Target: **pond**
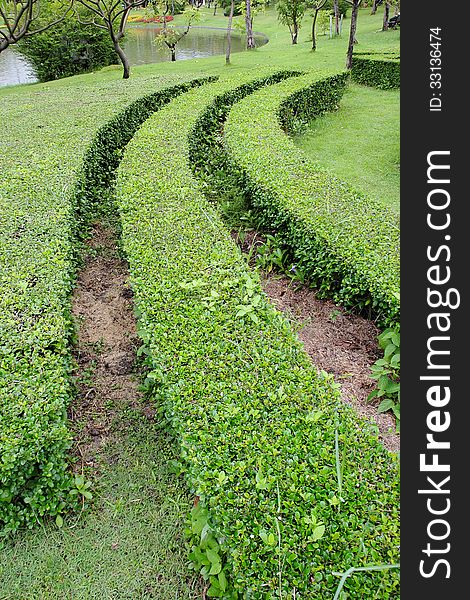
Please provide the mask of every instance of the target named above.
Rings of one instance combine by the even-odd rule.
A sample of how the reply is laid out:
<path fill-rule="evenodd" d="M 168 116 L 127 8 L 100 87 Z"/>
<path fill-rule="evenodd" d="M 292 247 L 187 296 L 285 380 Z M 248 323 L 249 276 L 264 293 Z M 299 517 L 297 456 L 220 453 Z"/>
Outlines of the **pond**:
<path fill-rule="evenodd" d="M 37 81 L 34 71 L 29 62 L 19 53 L 9 48 L 0 53 L 0 86 L 20 84 L 21 83 L 28 83 Z"/>
<path fill-rule="evenodd" d="M 227 35 L 226 29 L 205 27 L 192 27 L 189 33 L 181 39 L 177 46 L 176 56 L 177 60 L 208 57 L 215 55 L 223 55 L 226 49 Z M 149 25 L 145 26 L 129 26 L 127 30 L 126 51 L 130 61 L 134 65 L 168 61 L 172 59 L 170 53 L 166 48 L 161 48 L 153 43 L 160 27 Z M 246 36 L 236 32 L 232 32 L 232 52 L 239 52 L 246 49 Z M 268 38 L 262 34 L 255 34 L 255 42 L 258 47 L 268 43 Z"/>
<path fill-rule="evenodd" d="M 153 43 L 160 27 L 152 25 L 129 25 L 126 36 L 125 50 L 132 66 L 136 65 L 168 61 L 171 59 L 170 52 L 164 48 L 160 48 Z M 209 57 L 215 55 L 224 55 L 226 47 L 226 30 L 206 27 L 193 27 L 187 35 L 182 38 L 177 47 L 176 58 L 180 60 Z M 0 54 L 0 86 L 28 83 L 37 81 L 33 69 L 28 61 L 15 50 L 9 48 Z M 232 32 L 232 52 L 239 52 L 246 49 L 246 37 L 238 32 Z M 258 32 L 255 36 L 256 46 L 262 46 L 268 42 L 268 38 Z"/>

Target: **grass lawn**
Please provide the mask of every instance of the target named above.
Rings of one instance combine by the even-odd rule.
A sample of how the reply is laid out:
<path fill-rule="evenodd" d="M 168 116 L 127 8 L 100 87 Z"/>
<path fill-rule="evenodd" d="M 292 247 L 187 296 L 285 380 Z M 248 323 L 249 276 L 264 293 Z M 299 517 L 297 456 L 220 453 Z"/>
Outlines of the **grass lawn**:
<path fill-rule="evenodd" d="M 326 167 L 340 178 L 350 183 L 358 190 L 398 210 L 399 206 L 399 143 L 399 91 L 383 91 L 351 83 L 346 89 L 338 111 L 317 119 L 310 124 L 305 132 L 295 137 L 295 143 L 316 162 Z"/>
<path fill-rule="evenodd" d="M 13 540 L 0 542 L 0 600 L 59 599 L 189 599 L 195 597 L 196 584 L 190 578 L 182 535 L 184 520 L 190 504 L 182 483 L 171 473 L 170 462 L 175 456 L 170 439 L 138 412 L 122 411 L 112 442 L 101 452 L 99 480 L 94 484 L 95 501 L 92 509 L 66 518 L 63 529 L 48 523 L 34 531 L 20 533 Z M 339 112 L 317 120 L 297 142 L 318 161 L 360 189 L 396 205 L 398 198 L 398 93 L 367 89 L 355 85 L 350 87 Z M 216 75 L 230 71 L 254 70 L 267 66 L 305 70 L 326 67 L 344 68 L 349 25 L 349 19 L 345 20 L 342 37 L 330 40 L 325 36 L 319 36 L 315 53 L 310 50 L 309 32 L 310 18 L 306 18 L 296 46 L 291 45 L 288 29 L 279 24 L 274 9 L 255 17 L 254 30 L 267 34 L 270 40 L 267 45 L 254 51 L 232 54 L 232 65 L 226 68 L 224 56 L 132 67 L 131 81 L 142 80 L 147 95 L 149 83 L 171 73 L 191 76 Z M 5 98 L 8 104 L 20 103 L 34 110 L 36 97 L 67 93 L 71 85 L 93 90 L 122 78 L 121 66 L 113 66 L 98 72 L 52 82 L 0 88 L 0 105 Z M 381 32 L 382 13 L 371 17 L 370 8 L 360 10 L 358 29 L 359 50 L 375 50 L 398 49 L 399 31 Z M 13 157 L 29 156 L 22 146 L 28 135 L 25 129 L 11 139 Z M 226 27 L 227 17 L 204 10 L 203 26 Z M 347 150 L 347 140 L 354 140 L 356 147 L 348 153 L 340 153 L 338 149 Z M 48 115 L 45 121 L 50 128 L 55 115 Z"/>
<path fill-rule="evenodd" d="M 0 600 L 67 600 L 71 599 L 132 600 L 147 598 L 189 600 L 197 597 L 194 591 L 196 584 L 191 578 L 183 538 L 184 523 L 191 507 L 189 498 L 184 491 L 184 485 L 171 471 L 171 462 L 175 457 L 170 439 L 140 412 L 130 409 L 121 415 L 121 421 L 115 425 L 114 440 L 101 452 L 99 480 L 94 482 L 95 503 L 92 510 L 66 518 L 63 529 L 59 529 L 53 524 L 47 524 L 37 530 L 18 535 L 10 542 L 0 545 Z"/>

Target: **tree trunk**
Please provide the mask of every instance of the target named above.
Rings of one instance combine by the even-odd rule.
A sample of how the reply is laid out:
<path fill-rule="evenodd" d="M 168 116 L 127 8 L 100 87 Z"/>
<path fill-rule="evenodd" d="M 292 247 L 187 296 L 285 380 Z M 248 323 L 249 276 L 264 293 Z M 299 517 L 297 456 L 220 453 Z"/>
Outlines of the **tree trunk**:
<path fill-rule="evenodd" d="M 253 35 L 252 23 L 251 10 L 251 0 L 245 0 L 246 4 L 246 12 L 245 19 L 247 39 L 247 49 L 255 49 L 255 43 Z"/>
<path fill-rule="evenodd" d="M 316 51 L 316 33 L 315 35 L 316 22 L 319 10 L 315 8 L 315 10 L 312 23 L 312 32 L 311 30 L 312 36 L 312 51 Z"/>
<path fill-rule="evenodd" d="M 231 48 L 231 31 L 233 19 L 234 9 L 234 0 L 231 0 L 230 10 L 228 23 L 227 36 L 226 62 L 227 66 L 228 65 L 230 64 Z"/>
<path fill-rule="evenodd" d="M 335 27 L 335 35 L 339 35 L 340 31 L 339 30 L 339 3 L 338 5 L 339 0 L 334 0 L 334 7 Z"/>
<path fill-rule="evenodd" d="M 377 11 L 377 7 L 376 0 L 374 0 L 373 3 L 371 13 L 371 15 L 375 15 Z"/>
<path fill-rule="evenodd" d="M 350 32 L 347 54 L 346 69 L 350 70 L 352 67 L 352 63 L 353 49 L 354 45 L 357 41 L 355 35 L 357 27 L 357 22 L 358 12 L 360 0 L 353 0 L 351 17 Z"/>
<path fill-rule="evenodd" d="M 123 66 L 123 79 L 128 79 L 130 75 L 130 65 L 127 57 L 120 45 L 118 40 L 114 38 L 113 43 L 115 51 L 118 55 L 121 62 Z"/>
<path fill-rule="evenodd" d="M 213 15 L 216 16 L 216 13 L 218 5 L 216 1 L 214 4 L 214 8 Z"/>
<path fill-rule="evenodd" d="M 389 18 L 390 6 L 389 2 L 385 2 L 384 13 L 383 23 L 383 27 L 382 30 L 384 31 L 388 30 L 388 24 Z"/>
<path fill-rule="evenodd" d="M 297 21 L 294 20 L 293 24 L 292 33 L 291 31 L 292 43 L 293 45 L 297 44 L 298 35 L 299 29 Z"/>
<path fill-rule="evenodd" d="M 171 48 L 171 61 L 174 62 L 176 61 L 176 47 L 174 46 L 172 47 Z"/>

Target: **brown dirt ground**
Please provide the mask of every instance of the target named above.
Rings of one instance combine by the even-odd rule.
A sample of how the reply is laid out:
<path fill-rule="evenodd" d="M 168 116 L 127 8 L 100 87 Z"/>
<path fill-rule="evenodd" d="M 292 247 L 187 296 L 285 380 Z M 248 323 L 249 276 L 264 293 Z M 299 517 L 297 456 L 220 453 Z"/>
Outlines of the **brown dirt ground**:
<path fill-rule="evenodd" d="M 291 320 L 298 332 L 298 336 L 316 368 L 332 374 L 341 387 L 343 401 L 352 406 L 359 415 L 374 423 L 378 427 L 379 438 L 389 451 L 400 452 L 400 436 L 396 432 L 396 424 L 394 416 L 390 413 L 377 413 L 378 401 L 367 401 L 367 396 L 374 388 L 375 381 L 370 378 L 371 365 L 382 355 L 377 343 L 379 331 L 374 323 L 360 316 L 349 313 L 343 308 L 328 300 L 318 299 L 314 290 L 302 285 L 295 284 L 285 276 L 265 273 L 262 277 L 263 289 L 275 306 Z M 255 246 L 264 242 L 263 238 L 253 232 L 248 234 L 240 246 L 244 253 L 248 253 Z M 237 233 L 233 231 L 232 237 L 239 242 Z"/>
<path fill-rule="evenodd" d="M 135 406 L 143 400 L 135 367 L 135 354 L 139 345 L 133 312 L 132 292 L 129 286 L 127 264 L 119 256 L 116 250 L 116 242 L 113 231 L 98 224 L 93 227 L 88 244 L 89 250 L 79 275 L 73 298 L 72 312 L 78 325 L 78 341 L 75 352 L 77 367 L 75 375 L 77 380 L 78 393 L 69 411 L 76 432 L 75 447 L 83 465 L 98 470 L 97 453 L 112 433 L 112 427 L 117 411 L 129 405 Z M 143 411 L 152 411 L 151 407 L 143 407 Z"/>
<path fill-rule="evenodd" d="M 89 252 L 79 276 L 73 298 L 73 314 L 79 326 L 76 354 L 78 394 L 68 413 L 77 431 L 75 443 L 77 453 L 81 459 L 81 465 L 98 469 L 97 453 L 111 435 L 117 407 L 139 406 L 149 419 L 153 418 L 153 408 L 143 405 L 135 363 L 136 351 L 140 344 L 136 332 L 132 293 L 128 283 L 128 267 L 116 251 L 116 240 L 111 230 L 98 224 L 93 229 L 89 242 Z M 369 375 L 371 366 L 380 355 L 376 340 L 378 331 L 373 323 L 359 316 L 350 314 L 330 301 L 319 300 L 312 289 L 294 284 L 286 277 L 269 274 L 262 277 L 263 288 L 278 309 L 285 313 L 293 322 L 299 337 L 316 368 L 332 373 L 341 385 L 343 400 L 354 407 L 357 413 L 377 425 L 380 439 L 388 450 L 399 452 L 399 436 L 395 431 L 395 418 L 389 413 L 377 414 L 377 402 L 367 402 L 367 396 L 375 385 Z M 241 247 L 245 250 L 263 239 L 258 236 L 250 235 Z"/>

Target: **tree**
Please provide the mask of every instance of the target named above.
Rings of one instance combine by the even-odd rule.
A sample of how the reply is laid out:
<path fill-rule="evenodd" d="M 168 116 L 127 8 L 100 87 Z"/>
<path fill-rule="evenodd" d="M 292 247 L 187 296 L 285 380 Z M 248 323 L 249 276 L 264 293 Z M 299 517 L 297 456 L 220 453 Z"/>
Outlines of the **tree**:
<path fill-rule="evenodd" d="M 36 74 L 41 82 L 52 80 L 92 71 L 117 62 L 116 54 L 109 36 L 106 31 L 97 28 L 92 25 L 82 25 L 71 12 L 67 17 L 53 27 L 47 29 L 33 36 L 23 38 L 18 44 L 21 53 L 29 59 L 34 67 Z"/>
<path fill-rule="evenodd" d="M 130 11 L 135 8 L 143 6 L 147 0 L 75 0 L 75 2 L 81 5 L 93 15 L 92 19 L 87 21 L 81 20 L 78 14 L 79 19 L 82 24 L 93 24 L 97 27 L 108 31 L 112 41 L 114 49 L 122 64 L 123 68 L 123 78 L 126 79 L 130 77 L 130 65 L 127 57 L 121 45 Z"/>
<path fill-rule="evenodd" d="M 316 51 L 316 26 L 318 15 L 320 10 L 322 10 L 325 5 L 327 0 L 315 0 L 311 6 L 313 10 L 313 17 L 311 33 L 312 37 L 312 51 Z"/>
<path fill-rule="evenodd" d="M 176 48 L 181 39 L 188 34 L 193 23 L 197 22 L 200 18 L 200 13 L 198 8 L 191 7 L 186 9 L 183 13 L 183 17 L 186 22 L 185 28 L 181 31 L 172 25 L 167 25 L 164 19 L 164 25 L 155 39 L 158 44 L 165 46 L 171 51 L 171 60 L 172 62 L 176 61 Z"/>
<path fill-rule="evenodd" d="M 49 2 L 49 7 L 44 0 L 0 0 L 0 21 L 4 21 L 0 26 L 0 53 L 9 46 L 16 43 L 20 40 L 42 32 L 61 22 L 72 9 L 72 0 L 66 3 L 58 1 L 54 3 Z M 54 11 L 50 10 L 50 4 L 54 4 Z M 44 19 L 45 15 L 49 18 Z"/>
<path fill-rule="evenodd" d="M 387 1 L 385 1 L 384 6 L 384 11 L 383 24 L 382 31 L 384 31 L 388 30 L 388 26 L 390 9 L 390 3 Z"/>
<path fill-rule="evenodd" d="M 255 49 L 255 42 L 253 32 L 253 21 L 251 5 L 251 0 L 245 0 L 245 21 L 247 40 L 247 49 Z"/>
<path fill-rule="evenodd" d="M 351 70 L 352 66 L 353 47 L 357 42 L 356 38 L 357 20 L 359 7 L 361 0 L 350 0 L 352 7 L 351 19 L 349 40 L 348 44 L 346 64 L 346 69 Z"/>
<path fill-rule="evenodd" d="M 231 0 L 229 16 L 227 31 L 227 39 L 226 60 L 226 64 L 229 65 L 230 64 L 231 48 L 231 34 L 234 11 L 235 0 Z"/>
<path fill-rule="evenodd" d="M 276 6 L 280 23 L 288 26 L 293 44 L 297 44 L 299 30 L 307 7 L 306 0 L 279 0 Z"/>
<path fill-rule="evenodd" d="M 339 0 L 334 0 L 333 6 L 335 21 L 335 35 L 339 35 L 340 31 L 339 30 Z"/>

